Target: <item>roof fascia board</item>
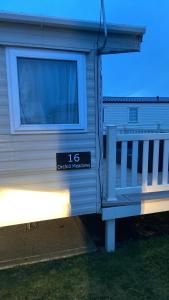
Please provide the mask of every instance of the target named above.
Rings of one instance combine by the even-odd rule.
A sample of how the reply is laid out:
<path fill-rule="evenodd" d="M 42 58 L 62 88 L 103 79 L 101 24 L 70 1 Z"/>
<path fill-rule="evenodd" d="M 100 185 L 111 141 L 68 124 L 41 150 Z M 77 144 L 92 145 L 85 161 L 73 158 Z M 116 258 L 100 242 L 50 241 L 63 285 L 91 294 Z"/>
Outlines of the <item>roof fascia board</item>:
<path fill-rule="evenodd" d="M 95 22 L 91 22 L 76 20 L 71 20 L 59 18 L 50 17 L 36 16 L 20 14 L 8 13 L 0 12 L 0 22 L 20 23 L 29 24 L 34 24 L 47 26 L 54 27 L 71 28 L 77 30 L 81 30 L 98 32 L 99 27 L 99 23 Z M 118 25 L 112 24 L 107 24 L 108 30 L 109 33 L 124 34 L 143 36 L 145 32 L 145 27 L 135 26 Z"/>

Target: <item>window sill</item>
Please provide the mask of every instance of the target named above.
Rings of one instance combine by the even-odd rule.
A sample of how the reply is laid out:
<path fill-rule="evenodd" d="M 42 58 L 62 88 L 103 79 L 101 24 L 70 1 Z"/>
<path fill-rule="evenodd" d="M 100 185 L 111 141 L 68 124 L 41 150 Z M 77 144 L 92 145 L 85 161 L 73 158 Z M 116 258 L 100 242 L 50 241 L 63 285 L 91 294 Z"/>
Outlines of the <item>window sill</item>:
<path fill-rule="evenodd" d="M 40 134 L 38 135 L 45 134 L 70 134 L 85 133 L 87 132 L 87 128 L 83 129 L 65 129 L 49 130 L 12 130 L 11 128 L 11 134 L 14 135 L 31 135 L 38 134 L 36 135 Z"/>

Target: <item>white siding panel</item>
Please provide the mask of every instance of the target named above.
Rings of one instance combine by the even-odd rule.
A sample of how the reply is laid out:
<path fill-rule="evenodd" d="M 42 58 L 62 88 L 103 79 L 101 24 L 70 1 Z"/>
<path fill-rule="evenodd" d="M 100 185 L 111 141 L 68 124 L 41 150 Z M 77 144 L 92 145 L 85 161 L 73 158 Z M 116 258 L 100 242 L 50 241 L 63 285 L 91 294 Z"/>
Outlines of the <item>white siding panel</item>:
<path fill-rule="evenodd" d="M 3 173 L 8 172 L 10 172 L 9 171 L 14 173 L 15 171 L 18 172 L 22 170 L 24 171 L 29 170 L 47 170 L 51 171 L 56 170 L 56 157 L 54 154 L 51 160 L 51 158 L 44 159 L 41 157 L 37 159 L 27 159 L 26 154 L 24 160 L 15 160 L 5 161 L 1 161 L 0 166 L 0 174 L 3 175 Z M 94 158 L 91 162 L 93 166 L 95 165 L 95 161 Z M 74 173 L 76 171 L 75 169 Z M 85 171 L 86 170 L 82 171 L 85 172 Z M 66 171 L 69 172 L 71 171 Z"/>
<path fill-rule="evenodd" d="M 88 127 L 86 133 L 74 133 L 66 134 L 62 133 L 56 134 L 32 134 L 14 135 L 10 134 L 10 123 L 8 101 L 7 81 L 6 70 L 5 47 L 0 46 L 0 62 L 1 66 L 0 71 L 0 189 L 19 189 L 31 191 L 56 191 L 62 189 L 69 189 L 70 195 L 71 215 L 95 213 L 100 208 L 97 187 L 97 171 L 96 148 L 96 110 L 95 87 L 94 78 L 95 80 L 95 62 L 93 53 L 87 55 L 87 77 Z M 56 171 L 56 152 L 68 152 L 70 151 L 75 152 L 86 151 L 90 151 L 92 155 L 92 168 L 87 170 L 69 171 Z M 38 31 L 32 32 L 27 36 L 21 27 L 17 29 L 19 35 L 18 42 L 22 33 L 23 41 L 28 44 L 32 42 L 37 46 L 40 43 L 50 47 L 50 43 L 55 47 L 59 42 L 58 37 L 60 32 L 55 33 L 51 32 L 49 39 L 51 41 L 47 41 L 47 37 L 38 37 L 38 41 L 36 41 Z M 72 47 L 78 47 L 86 45 L 87 36 L 77 41 L 72 36 L 68 35 L 64 41 L 65 44 L 70 43 Z M 5 28 L 1 28 L 1 32 L 5 33 Z M 16 37 L 12 37 L 11 41 L 16 41 Z"/>
<path fill-rule="evenodd" d="M 0 119 L 3 117 L 5 117 L 9 119 L 9 110 L 7 106 L 2 106 L 0 110 Z"/>
<path fill-rule="evenodd" d="M 2 134 L 7 135 L 5 134 L 10 134 L 10 129 L 8 125 L 8 127 L 5 125 L 1 125 L 0 128 L 0 135 L 4 135 Z"/>
<path fill-rule="evenodd" d="M 37 142 L 33 144 L 24 142 L 25 143 L 3 143 L 0 150 L 1 156 L 2 159 L 3 157 L 3 153 L 6 152 L 12 152 L 14 157 L 18 158 L 17 157 L 18 155 L 21 159 L 23 152 L 23 157 L 25 157 L 25 159 L 29 157 L 38 157 L 38 152 L 39 154 L 39 158 L 44 158 L 51 157 L 50 155 L 55 153 L 56 155 L 56 151 L 59 153 L 67 150 L 67 145 L 59 145 L 58 146 L 56 142 L 43 143 L 45 142 Z M 79 152 L 83 150 L 84 151 L 88 151 L 85 149 L 90 149 L 92 152 L 94 145 L 95 145 L 93 141 L 89 143 L 85 141 L 81 143 L 81 149 L 78 142 L 69 145 L 69 149 L 73 152 L 76 152 L 77 147 Z M 31 153 L 32 149 L 35 152 Z M 45 152 L 45 157 L 44 155 Z"/>
<path fill-rule="evenodd" d="M 167 128 L 169 127 L 169 103 L 141 103 L 143 104 L 137 103 L 130 104 L 128 103 L 116 103 L 112 104 L 104 104 L 104 126 L 110 124 L 118 126 L 123 126 L 121 125 L 133 127 L 140 126 L 144 128 L 160 125 Z M 138 122 L 136 123 L 129 123 L 128 114 L 129 116 L 129 108 L 132 107 L 137 107 L 138 109 Z"/>
<path fill-rule="evenodd" d="M 0 104 L 1 108 L 4 106 L 8 106 L 8 105 L 6 101 L 7 95 L 7 91 L 5 90 L 6 91 L 1 91 L 0 89 Z"/>
<path fill-rule="evenodd" d="M 45 171 L 40 173 L 36 170 L 35 172 L 31 172 L 28 170 L 26 170 L 26 173 L 18 174 L 16 172 L 14 177 L 12 173 L 3 174 L 3 176 L 1 179 L 1 185 L 4 186 L 9 186 L 7 185 L 14 187 L 15 185 L 18 189 L 19 186 L 23 187 L 23 186 L 32 188 L 37 186 L 41 186 L 46 187 L 50 184 L 55 187 L 58 185 L 61 189 L 62 188 L 66 186 L 70 186 L 72 188 L 78 187 L 82 187 L 85 185 L 90 186 L 95 184 L 96 180 L 95 176 L 95 171 L 93 170 L 89 171 L 85 169 L 85 172 L 80 171 L 80 175 L 83 180 L 79 180 L 79 172 L 72 172 L 70 171 L 66 173 L 59 172 L 53 171 Z"/>
<path fill-rule="evenodd" d="M 9 115 L 6 116 L 2 115 L 1 114 L 0 123 L 0 127 L 3 126 L 7 126 L 5 127 L 9 128 Z"/>
<path fill-rule="evenodd" d="M 69 134 L 46 134 L 40 135 L 42 134 L 32 135 L 26 135 L 22 134 L 24 135 L 0 135 L 0 142 L 4 142 L 2 143 L 8 142 L 12 142 L 16 143 L 21 142 L 21 143 L 26 142 L 30 143 L 31 142 L 35 142 L 37 143 L 41 141 L 45 143 L 47 142 L 51 142 L 56 144 L 58 140 L 64 143 L 65 141 L 65 144 L 68 140 L 69 142 L 72 141 L 72 136 Z M 94 140 L 95 136 L 95 134 L 93 133 L 89 133 L 84 135 L 83 136 L 83 141 L 85 141 L 89 143 Z M 81 139 L 81 134 L 78 133 L 77 136 L 77 140 Z"/>
<path fill-rule="evenodd" d="M 17 152 L 15 151 L 10 151 L 0 152 L 0 162 L 4 162 L 4 166 L 6 161 L 7 165 L 9 165 L 10 162 L 25 161 L 26 159 L 27 163 L 29 160 L 30 162 L 35 160 L 36 161 L 43 160 L 47 160 L 51 159 L 51 156 L 54 160 L 56 157 L 56 150 L 48 150 L 48 149 L 45 151 L 40 150 L 38 151 L 23 151 L 21 150 Z M 84 147 L 84 151 L 89 151 L 91 148 L 91 153 L 94 155 L 92 147 L 86 147 L 88 146 Z M 62 152 L 66 152 L 67 149 L 63 147 Z M 1 163 L 1 171 L 3 166 Z M 74 148 L 73 151 L 74 153 Z M 70 149 L 71 151 L 71 148 Z"/>

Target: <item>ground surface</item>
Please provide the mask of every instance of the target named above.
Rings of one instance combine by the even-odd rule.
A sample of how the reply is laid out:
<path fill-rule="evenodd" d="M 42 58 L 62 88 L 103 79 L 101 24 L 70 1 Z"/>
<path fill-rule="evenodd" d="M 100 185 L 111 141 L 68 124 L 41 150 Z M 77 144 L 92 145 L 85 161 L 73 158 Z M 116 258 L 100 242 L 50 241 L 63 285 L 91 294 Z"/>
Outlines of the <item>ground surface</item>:
<path fill-rule="evenodd" d="M 169 300 L 169 237 L 160 237 L 143 241 L 132 242 L 119 250 L 113 255 L 99 252 L 95 254 L 86 255 L 49 263 L 44 263 L 37 265 L 24 267 L 7 271 L 1 271 L 0 276 L 0 299 L 31 299 L 98 299 L 104 297 L 100 299 L 111 299 L 115 300 L 132 299 L 154 299 Z"/>
<path fill-rule="evenodd" d="M 0 228 L 0 269 L 9 266 L 35 261 L 39 261 L 56 258 L 60 258 L 74 254 L 85 253 L 95 250 L 95 247 L 91 239 L 87 233 L 80 218 L 68 218 L 35 223 L 19 225 L 20 226 L 14 226 L 4 227 Z"/>
<path fill-rule="evenodd" d="M 17 268 L 0 272 L 0 299 L 14 300 L 17 299 L 25 300 L 42 299 L 48 300 L 49 299 L 79 299 L 126 300 L 130 299 L 133 300 L 138 299 L 169 300 L 169 213 L 152 216 L 122 220 L 117 226 L 117 230 L 122 233 L 117 241 L 118 247 L 115 254 L 108 254 L 103 251 L 102 247 L 95 253 L 89 254 L 52 262 L 36 264 L 35 265 Z M 93 235 L 97 239 L 96 230 L 93 230 Z"/>

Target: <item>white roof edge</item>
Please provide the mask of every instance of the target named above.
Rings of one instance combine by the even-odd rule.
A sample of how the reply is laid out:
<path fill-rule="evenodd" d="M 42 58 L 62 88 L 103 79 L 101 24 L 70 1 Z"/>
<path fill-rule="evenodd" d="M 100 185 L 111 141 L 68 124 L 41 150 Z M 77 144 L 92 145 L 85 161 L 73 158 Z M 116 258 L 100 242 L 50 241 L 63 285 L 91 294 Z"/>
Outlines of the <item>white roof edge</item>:
<path fill-rule="evenodd" d="M 99 29 L 99 24 L 98 22 L 90 21 L 86 21 L 71 19 L 67 19 L 51 17 L 41 16 L 30 15 L 4 12 L 0 11 L 0 22 L 20 23 L 33 24 L 37 24 L 49 26 L 54 27 L 70 28 L 79 30 L 94 31 L 98 31 Z M 108 32 L 112 33 L 140 35 L 142 36 L 145 32 L 145 27 L 136 26 L 120 25 L 108 23 L 107 25 L 108 29 Z"/>

